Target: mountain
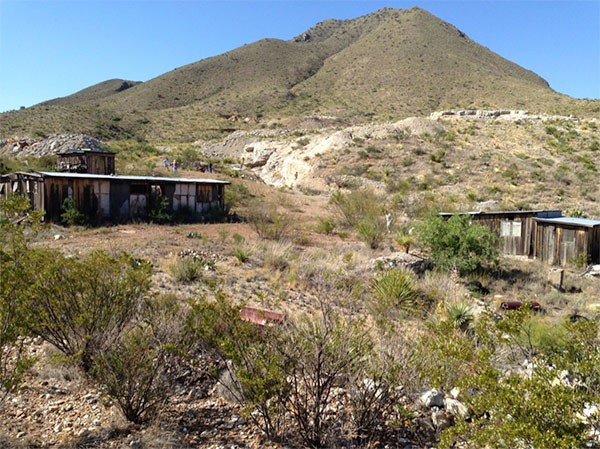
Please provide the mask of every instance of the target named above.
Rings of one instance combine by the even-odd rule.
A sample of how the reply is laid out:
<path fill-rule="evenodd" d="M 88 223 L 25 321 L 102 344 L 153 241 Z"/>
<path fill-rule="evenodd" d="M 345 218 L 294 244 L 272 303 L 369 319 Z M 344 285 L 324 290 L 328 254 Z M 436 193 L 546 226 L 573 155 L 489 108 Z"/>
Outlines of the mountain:
<path fill-rule="evenodd" d="M 41 103 L 43 105 L 72 105 L 82 103 L 89 101 L 97 101 L 104 98 L 123 91 L 141 83 L 142 82 L 117 79 L 111 79 L 94 85 L 79 91 L 71 95 L 54 99 Z"/>
<path fill-rule="evenodd" d="M 228 118 L 248 117 L 247 122 L 256 123 L 265 118 L 298 117 L 311 114 L 332 115 L 357 121 L 397 119 L 441 109 L 468 108 L 525 109 L 538 112 L 585 114 L 600 112 L 599 101 L 577 100 L 553 91 L 541 77 L 505 59 L 470 39 L 461 31 L 420 8 L 402 10 L 386 8 L 356 19 L 323 21 L 291 40 L 265 39 L 176 69 L 143 83 L 112 80 L 96 85 L 65 98 L 51 100 L 27 109 L 0 115 L 0 135 L 12 135 L 25 132 L 82 131 L 104 139 L 135 137 L 166 140 L 195 140 L 207 129 L 231 128 Z M 235 127 L 250 126 L 241 123 Z"/>

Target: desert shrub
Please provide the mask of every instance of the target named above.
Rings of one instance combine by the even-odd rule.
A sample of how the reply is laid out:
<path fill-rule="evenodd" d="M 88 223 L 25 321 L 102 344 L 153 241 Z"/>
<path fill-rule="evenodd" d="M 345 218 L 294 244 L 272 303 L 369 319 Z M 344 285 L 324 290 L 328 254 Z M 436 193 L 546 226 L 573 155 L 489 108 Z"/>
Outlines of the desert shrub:
<path fill-rule="evenodd" d="M 336 226 L 335 218 L 331 217 L 322 218 L 324 217 L 318 217 L 319 222 L 317 226 L 317 230 L 322 233 L 327 234 L 332 234 Z"/>
<path fill-rule="evenodd" d="M 220 296 L 215 304 L 200 300 L 191 303 L 191 311 L 186 321 L 186 333 L 192 341 L 198 343 L 220 361 L 226 374 L 216 372 L 212 373 L 219 382 L 230 398 L 242 406 L 242 413 L 256 424 L 271 439 L 278 439 L 283 431 L 284 412 L 283 405 L 288 389 L 281 371 L 279 355 L 268 344 L 277 329 L 273 328 L 262 332 L 252 324 L 241 320 L 239 308 L 232 306 Z"/>
<path fill-rule="evenodd" d="M 157 223 L 161 224 L 168 223 L 172 221 L 172 217 L 168 211 L 168 199 L 164 196 L 156 194 L 152 194 L 150 197 L 148 209 L 148 215 L 151 221 Z"/>
<path fill-rule="evenodd" d="M 499 320 L 490 313 L 483 316 L 476 324 L 472 333 L 460 332 L 450 320 L 428 324 L 428 331 L 419 338 L 419 349 L 423 356 L 423 373 L 432 385 L 448 390 L 457 385 L 465 393 L 461 398 L 470 411 L 468 419 L 456 418 L 456 424 L 443 432 L 439 446 L 445 447 L 510 447 L 563 448 L 584 447 L 591 422 L 577 417 L 586 404 L 599 400 L 598 389 L 574 388 L 569 382 L 581 382 L 586 385 L 598 380 L 600 356 L 597 325 L 591 326 L 587 323 L 568 323 L 569 345 L 559 352 L 546 353 L 542 350 L 531 362 L 525 374 L 519 369 L 506 369 L 506 363 L 517 362 L 518 366 L 523 359 L 512 360 L 511 345 L 521 338 L 522 324 L 530 319 L 530 311 L 523 310 L 509 313 Z M 572 381 L 564 380 L 564 371 L 573 377 Z"/>
<path fill-rule="evenodd" d="M 374 249 L 378 248 L 385 238 L 386 234 L 386 227 L 382 216 L 378 216 L 362 219 L 356 226 L 356 230 L 359 238 L 365 242 L 370 248 Z"/>
<path fill-rule="evenodd" d="M 245 242 L 245 238 L 241 235 L 237 233 L 232 234 L 232 238 L 235 244 L 240 245 L 244 243 Z"/>
<path fill-rule="evenodd" d="M 189 283 L 199 279 L 204 266 L 203 261 L 199 258 L 192 256 L 187 256 L 185 257 L 178 257 L 169 267 L 170 272 L 178 282 Z"/>
<path fill-rule="evenodd" d="M 359 191 L 354 191 L 347 194 L 338 191 L 331 195 L 330 202 L 340 217 L 343 223 L 348 226 L 353 227 L 357 226 L 360 222 L 371 217 L 378 217 L 382 216 L 383 212 L 384 199 L 372 190 L 363 190 Z"/>
<path fill-rule="evenodd" d="M 122 335 L 117 343 L 106 351 L 99 354 L 95 357 L 92 372 L 93 377 L 100 383 L 106 394 L 116 402 L 126 418 L 131 422 L 140 423 L 151 419 L 163 404 L 166 399 L 170 380 L 168 376 L 167 353 L 156 340 L 148 327 L 137 327 Z"/>
<path fill-rule="evenodd" d="M 410 189 L 410 184 L 408 180 L 404 179 L 399 179 L 387 178 L 385 182 L 386 184 L 386 191 L 389 193 L 394 193 L 407 194 Z"/>
<path fill-rule="evenodd" d="M 405 253 L 409 252 L 411 246 L 413 246 L 415 242 L 415 237 L 412 236 L 407 229 L 401 228 L 395 233 L 394 240 L 396 244 L 404 249 Z"/>
<path fill-rule="evenodd" d="M 261 203 L 254 203 L 250 208 L 247 215 L 247 220 L 260 238 L 275 240 L 282 240 L 287 237 L 291 229 L 292 225 L 291 217 L 287 214 L 278 212 L 274 206 Z"/>
<path fill-rule="evenodd" d="M 16 195 L 0 202 L 0 400 L 7 393 L 15 390 L 20 384 L 23 374 L 31 365 L 34 360 L 24 355 L 23 340 L 19 338 L 27 333 L 22 318 L 26 311 L 26 303 L 30 295 L 31 282 L 35 271 L 40 266 L 32 262 L 42 260 L 37 255 L 38 251 L 31 248 L 31 242 L 42 229 L 43 211 L 32 211 L 29 200 L 23 196 Z"/>
<path fill-rule="evenodd" d="M 399 269 L 393 269 L 380 273 L 371 283 L 371 295 L 373 299 L 371 307 L 376 318 L 392 318 L 399 313 L 402 314 L 414 314 L 419 307 L 419 297 L 417 288 L 415 275 L 411 272 Z"/>
<path fill-rule="evenodd" d="M 442 149 L 440 149 L 430 154 L 430 160 L 433 162 L 437 163 L 441 163 L 444 159 L 446 155 L 446 151 Z"/>
<path fill-rule="evenodd" d="M 499 254 L 499 238 L 487 227 L 470 223 L 468 216 L 453 215 L 447 222 L 440 216 L 431 216 L 417 227 L 418 231 L 417 237 L 421 244 L 430 250 L 433 261 L 439 268 L 447 270 L 456 268 L 462 275 L 497 266 Z"/>
<path fill-rule="evenodd" d="M 252 255 L 252 251 L 248 248 L 244 246 L 239 245 L 239 246 L 234 247 L 232 251 L 233 256 L 237 259 L 239 263 L 244 263 L 248 261 Z"/>
<path fill-rule="evenodd" d="M 238 182 L 234 182 L 225 189 L 225 203 L 232 209 L 236 208 L 247 203 L 251 197 L 251 195 L 246 185 Z"/>
<path fill-rule="evenodd" d="M 359 322 L 349 323 L 334 315 L 326 313 L 320 317 L 314 318 L 305 317 L 297 320 L 289 331 L 282 334 L 277 344 L 277 349 L 283 362 L 282 370 L 291 390 L 286 400 L 286 411 L 292 415 L 296 430 L 306 446 L 317 448 L 327 446 L 329 438 L 335 438 L 335 433 L 341 414 L 333 417 L 327 413 L 334 399 L 332 393 L 336 383 L 359 371 L 372 347 L 364 327 Z"/>
<path fill-rule="evenodd" d="M 358 444 L 371 440 L 385 427 L 385 416 L 396 405 L 395 386 L 396 362 L 375 349 L 364 322 L 348 322 L 331 312 L 302 317 L 278 326 L 270 326 L 261 330 L 240 320 L 239 309 L 231 307 L 223 299 L 211 305 L 201 301 L 194 304 L 194 311 L 188 320 L 189 334 L 209 348 L 221 359 L 228 375 L 219 377 L 233 400 L 240 404 L 245 415 L 263 429 L 270 439 L 295 445 L 302 444 L 308 447 L 337 447 L 343 440 Z M 336 406 L 337 398 L 334 392 L 342 382 L 346 387 L 347 408 Z"/>
<path fill-rule="evenodd" d="M 95 251 L 84 256 L 68 258 L 57 252 L 40 253 L 38 260 L 39 269 L 35 270 L 27 304 L 27 323 L 29 331 L 55 346 L 65 355 L 81 366 L 86 371 L 90 370 L 94 356 L 104 351 L 118 341 L 121 333 L 136 313 L 142 300 L 149 290 L 152 268 L 147 264 L 134 264 L 130 256 L 123 254 L 112 256 L 102 251 Z"/>
<path fill-rule="evenodd" d="M 286 269 L 289 265 L 289 261 L 291 256 L 292 246 L 288 243 L 276 242 L 266 246 L 265 250 L 264 259 L 264 266 L 277 270 L 282 271 Z"/>
<path fill-rule="evenodd" d="M 87 216 L 78 210 L 76 208 L 73 200 L 68 198 L 63 201 L 61 208 L 62 212 L 61 215 L 61 222 L 67 226 L 80 225 L 84 226 L 89 224 L 89 220 Z"/>

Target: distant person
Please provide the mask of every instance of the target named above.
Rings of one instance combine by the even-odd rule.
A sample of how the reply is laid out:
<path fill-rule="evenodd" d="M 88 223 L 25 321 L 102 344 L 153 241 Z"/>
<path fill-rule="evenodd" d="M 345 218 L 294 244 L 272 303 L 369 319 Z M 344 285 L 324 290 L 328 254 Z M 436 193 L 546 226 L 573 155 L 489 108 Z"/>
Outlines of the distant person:
<path fill-rule="evenodd" d="M 163 160 L 163 164 L 166 171 L 170 171 L 170 164 L 168 158 L 166 158 Z"/>
<path fill-rule="evenodd" d="M 209 173 L 213 173 L 213 167 L 212 163 L 213 162 L 209 163 L 208 173 L 209 171 Z"/>
<path fill-rule="evenodd" d="M 175 160 L 174 159 L 172 164 L 173 168 L 173 172 L 176 173 L 177 173 L 178 167 L 179 167 L 179 163 Z"/>

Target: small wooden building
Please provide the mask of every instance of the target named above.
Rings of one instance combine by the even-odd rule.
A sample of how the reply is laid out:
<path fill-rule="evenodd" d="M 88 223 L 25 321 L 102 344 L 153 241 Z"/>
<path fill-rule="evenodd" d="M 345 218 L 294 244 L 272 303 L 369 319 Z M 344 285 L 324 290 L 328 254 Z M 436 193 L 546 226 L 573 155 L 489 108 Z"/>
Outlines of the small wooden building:
<path fill-rule="evenodd" d="M 224 208 L 224 186 L 231 183 L 225 181 L 206 179 L 105 175 L 50 172 L 19 172 L 6 175 L 0 177 L 0 199 L 5 198 L 12 194 L 22 194 L 28 197 L 34 208 L 45 210 L 47 221 L 60 222 L 63 204 L 66 199 L 72 199 L 76 209 L 88 216 L 92 221 L 102 221 L 123 222 L 137 217 L 142 218 L 148 215 L 151 201 L 157 198 L 165 198 L 167 202 L 167 212 L 174 213 L 178 211 L 199 219 L 206 216 L 212 208 Z"/>
<path fill-rule="evenodd" d="M 534 247 L 534 257 L 538 258 L 552 264 L 566 265 L 581 257 L 595 264 L 600 262 L 600 220 L 596 220 L 567 217 L 559 217 L 555 218 L 535 218 L 536 227 Z"/>
<path fill-rule="evenodd" d="M 111 175 L 115 173 L 115 153 L 108 151 L 85 148 L 86 149 L 70 149 L 57 155 L 57 169 L 63 172 L 81 173 L 102 174 Z"/>
<path fill-rule="evenodd" d="M 562 214 L 560 210 L 531 210 L 529 211 L 508 211 L 486 212 L 465 212 L 456 214 L 452 213 L 441 213 L 440 215 L 446 219 L 454 215 L 469 216 L 472 222 L 489 227 L 495 233 L 501 237 L 503 241 L 502 252 L 511 255 L 524 255 L 530 257 L 534 256 L 533 244 L 534 240 L 536 224 L 533 218 L 547 218 L 560 217 Z"/>

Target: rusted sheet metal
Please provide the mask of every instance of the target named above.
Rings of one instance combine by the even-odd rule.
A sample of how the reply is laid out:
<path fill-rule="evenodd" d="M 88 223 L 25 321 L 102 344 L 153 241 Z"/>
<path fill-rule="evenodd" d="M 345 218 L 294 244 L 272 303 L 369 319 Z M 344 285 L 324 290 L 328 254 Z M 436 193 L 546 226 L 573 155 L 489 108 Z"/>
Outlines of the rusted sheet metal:
<path fill-rule="evenodd" d="M 240 311 L 240 316 L 242 320 L 255 324 L 262 327 L 269 325 L 277 324 L 281 324 L 285 322 L 287 318 L 285 314 L 256 308 L 247 306 L 243 306 Z"/>
<path fill-rule="evenodd" d="M 506 310 L 519 310 L 523 306 L 523 302 L 521 301 L 503 301 L 500 306 L 501 309 Z M 539 303 L 534 301 L 535 302 L 526 303 L 531 310 L 537 311 L 541 311 L 543 310 L 540 304 Z"/>

